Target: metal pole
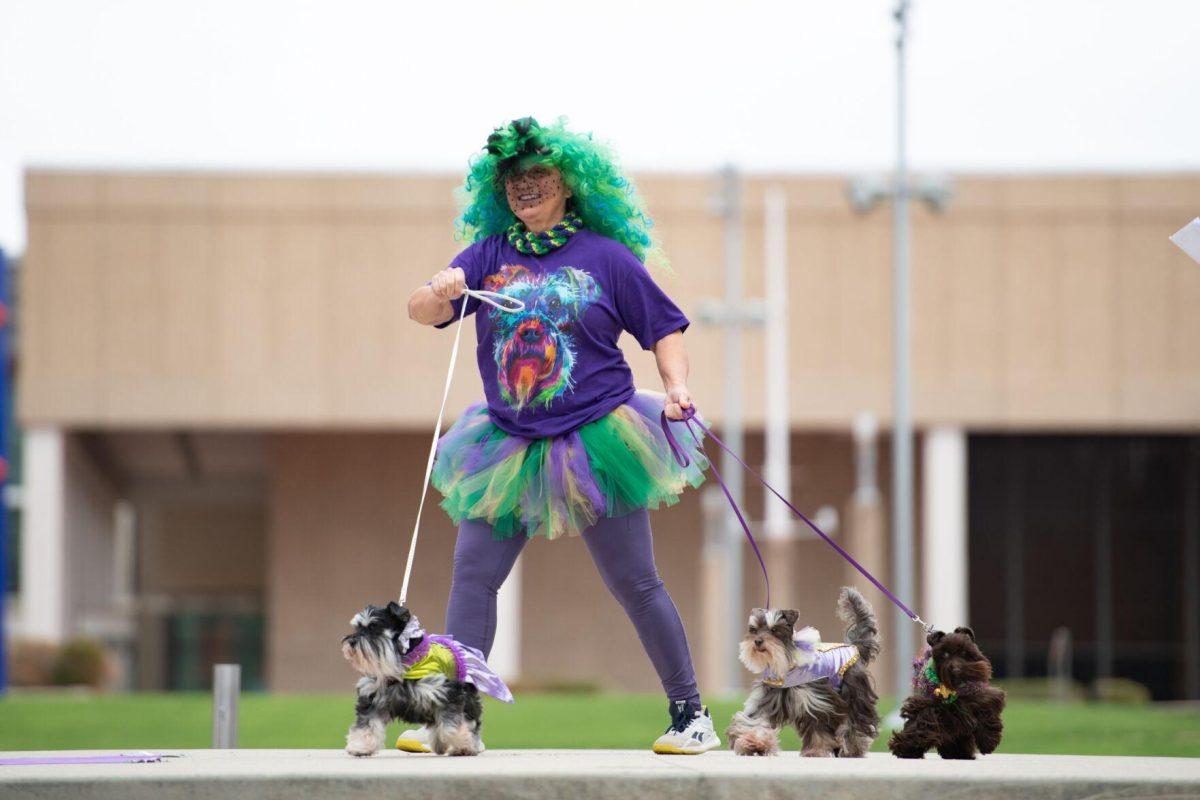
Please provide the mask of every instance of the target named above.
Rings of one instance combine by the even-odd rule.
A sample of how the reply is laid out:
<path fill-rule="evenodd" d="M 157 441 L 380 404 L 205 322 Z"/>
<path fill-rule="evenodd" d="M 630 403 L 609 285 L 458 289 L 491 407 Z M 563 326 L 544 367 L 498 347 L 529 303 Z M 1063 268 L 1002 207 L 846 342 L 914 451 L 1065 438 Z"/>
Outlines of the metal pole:
<path fill-rule="evenodd" d="M 725 306 L 730 317 L 724 328 L 725 357 L 724 361 L 725 387 L 724 439 L 733 453 L 744 453 L 743 418 L 742 320 L 740 316 L 743 297 L 742 226 L 740 179 L 736 167 L 729 165 L 722 171 L 725 226 Z M 747 609 L 743 608 L 743 534 L 731 509 L 726 512 L 726 574 L 729 602 L 726 624 L 728 642 L 740 641 Z M 744 505 L 744 480 L 740 466 L 728 452 L 723 452 L 721 471 L 731 497 L 740 506 Z M 729 647 L 726 670 L 726 689 L 732 693 L 740 690 L 742 669 L 735 648 Z"/>
<path fill-rule="evenodd" d="M 1113 672 L 1113 635 L 1114 609 L 1113 596 L 1112 507 L 1114 467 L 1114 454 L 1106 447 L 1099 460 L 1100 470 L 1095 512 L 1097 516 L 1095 523 L 1096 536 L 1094 562 L 1095 581 L 1096 655 L 1096 677 L 1100 679 L 1112 678 Z"/>
<path fill-rule="evenodd" d="M 788 349 L 787 217 L 788 213 L 786 194 L 782 186 L 770 186 L 765 193 L 765 239 L 766 373 L 765 379 L 766 413 L 766 478 L 785 494 L 790 495 L 790 435 Z M 778 541 L 790 539 L 791 514 L 782 503 L 768 501 L 765 516 L 767 539 Z M 780 600 L 786 602 L 790 593 L 782 582 L 777 588 Z"/>
<path fill-rule="evenodd" d="M 1024 469 L 1026 453 L 1021 439 L 1010 437 L 1006 450 L 1006 489 L 1005 570 L 1004 574 L 1006 631 L 1006 678 L 1024 678 L 1025 649 L 1024 644 L 1025 629 L 1024 624 L 1024 541 L 1026 513 Z"/>
<path fill-rule="evenodd" d="M 893 387 L 894 393 L 893 454 L 893 568 L 897 595 L 903 598 L 913 598 L 913 469 L 910 373 L 910 332 L 909 195 L 906 144 L 906 43 L 909 0 L 899 0 L 895 14 L 898 27 L 896 42 L 897 70 L 897 156 L 894 186 L 893 221 Z M 895 646 L 894 650 L 896 685 L 900 694 L 909 681 L 914 648 L 913 624 L 905 615 L 896 610 Z"/>
<path fill-rule="evenodd" d="M 213 695 L 213 724 L 212 745 L 213 749 L 237 749 L 238 717 L 238 704 L 240 688 L 240 664 L 219 664 L 214 666 Z"/>

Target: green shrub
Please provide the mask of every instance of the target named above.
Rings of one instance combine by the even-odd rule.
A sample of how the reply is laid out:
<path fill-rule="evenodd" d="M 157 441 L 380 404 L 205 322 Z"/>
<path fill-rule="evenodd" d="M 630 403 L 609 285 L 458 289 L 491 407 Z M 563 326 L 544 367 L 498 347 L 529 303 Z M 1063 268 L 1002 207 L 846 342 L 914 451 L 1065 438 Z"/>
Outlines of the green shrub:
<path fill-rule="evenodd" d="M 104 688 L 109 680 L 108 658 L 105 650 L 101 644 L 93 640 L 77 639 L 68 642 L 59 650 L 52 672 L 52 684 L 60 686 L 73 686 L 84 685 L 95 688 Z"/>
<path fill-rule="evenodd" d="M 1036 678 L 1004 679 L 995 682 L 998 687 L 1004 689 L 1008 696 L 1013 699 L 1042 700 L 1058 700 L 1058 682 L 1050 678 L 1040 677 Z M 1088 693 L 1082 685 L 1073 681 L 1068 684 L 1065 700 L 1069 702 L 1081 702 L 1088 698 Z"/>
<path fill-rule="evenodd" d="M 42 687 L 51 685 L 53 673 L 59 652 L 59 646 L 52 642 L 29 639 L 14 639 L 10 644 L 8 651 L 8 672 L 11 685 L 17 687 Z"/>
<path fill-rule="evenodd" d="M 1126 704 L 1145 704 L 1150 702 L 1152 698 L 1150 690 L 1145 686 L 1133 680 L 1122 678 L 1098 679 L 1092 683 L 1090 694 L 1091 699 L 1103 702 Z"/>

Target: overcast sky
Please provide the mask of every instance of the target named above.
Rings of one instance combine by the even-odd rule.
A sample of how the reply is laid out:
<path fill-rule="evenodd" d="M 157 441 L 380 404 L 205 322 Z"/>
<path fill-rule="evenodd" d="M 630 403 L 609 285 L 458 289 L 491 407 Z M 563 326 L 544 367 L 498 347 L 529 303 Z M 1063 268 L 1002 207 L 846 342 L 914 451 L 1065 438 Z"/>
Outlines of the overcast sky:
<path fill-rule="evenodd" d="M 567 114 L 574 125 L 613 140 L 630 168 L 706 170 L 731 161 L 748 168 L 828 172 L 886 168 L 894 149 L 894 0 L 793 0 L 710 3 L 658 0 L 439 2 L 303 2 L 279 0 L 2 0 L 0 15 L 0 246 L 19 254 L 26 243 L 19 178 L 25 165 L 121 168 L 244 168 L 345 170 L 461 169 L 494 125 L 514 116 Z M 977 171 L 1174 170 L 1200 168 L 1200 0 L 915 0 L 911 14 L 910 147 L 915 168 Z"/>

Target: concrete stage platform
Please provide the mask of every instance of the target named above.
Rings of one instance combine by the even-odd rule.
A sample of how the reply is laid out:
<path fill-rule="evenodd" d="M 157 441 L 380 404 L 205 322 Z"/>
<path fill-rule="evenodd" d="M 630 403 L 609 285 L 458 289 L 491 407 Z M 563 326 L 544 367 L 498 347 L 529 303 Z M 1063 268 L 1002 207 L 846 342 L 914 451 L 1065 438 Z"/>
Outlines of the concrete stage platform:
<path fill-rule="evenodd" d="M 983 800 L 995 798 L 1200 798 L 1200 759 L 1008 755 L 998 754 L 972 762 L 942 761 L 935 756 L 922 761 L 901 761 L 881 753 L 862 760 L 802 759 L 794 752 L 771 758 L 740 758 L 724 750 L 694 757 L 660 756 L 640 751 L 532 750 L 489 751 L 477 758 L 450 758 L 389 752 L 359 760 L 334 750 L 174 750 L 179 757 L 149 764 L 0 766 L 0 798 L 77 798 L 89 800 L 122 800 L 235 797 L 248 800 L 314 798 L 358 800 L 420 798 L 627 800 L 632 797 L 692 800 L 711 798 L 820 798 L 920 800 L 949 796 Z M 42 755 L 34 753 L 4 753 L 4 757 Z M 56 752 L 56 756 L 84 754 Z"/>

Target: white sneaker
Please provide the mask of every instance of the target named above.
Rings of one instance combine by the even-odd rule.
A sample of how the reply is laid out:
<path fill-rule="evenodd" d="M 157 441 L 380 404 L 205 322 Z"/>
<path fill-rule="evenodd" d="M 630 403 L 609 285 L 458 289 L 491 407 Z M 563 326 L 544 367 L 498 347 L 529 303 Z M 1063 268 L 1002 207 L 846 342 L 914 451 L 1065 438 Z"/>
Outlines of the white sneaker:
<path fill-rule="evenodd" d="M 428 726 L 423 726 L 419 728 L 403 731 L 397 740 L 395 745 L 396 749 L 406 752 L 417 753 L 431 753 L 431 733 Z M 480 737 L 478 743 L 478 752 L 482 753 L 486 749 Z"/>
<path fill-rule="evenodd" d="M 652 750 L 658 754 L 687 755 L 697 755 L 720 746 L 720 741 L 714 730 L 711 716 L 706 706 L 697 709 L 687 701 L 675 701 L 670 708 L 672 722 L 664 734 L 655 741 Z"/>

